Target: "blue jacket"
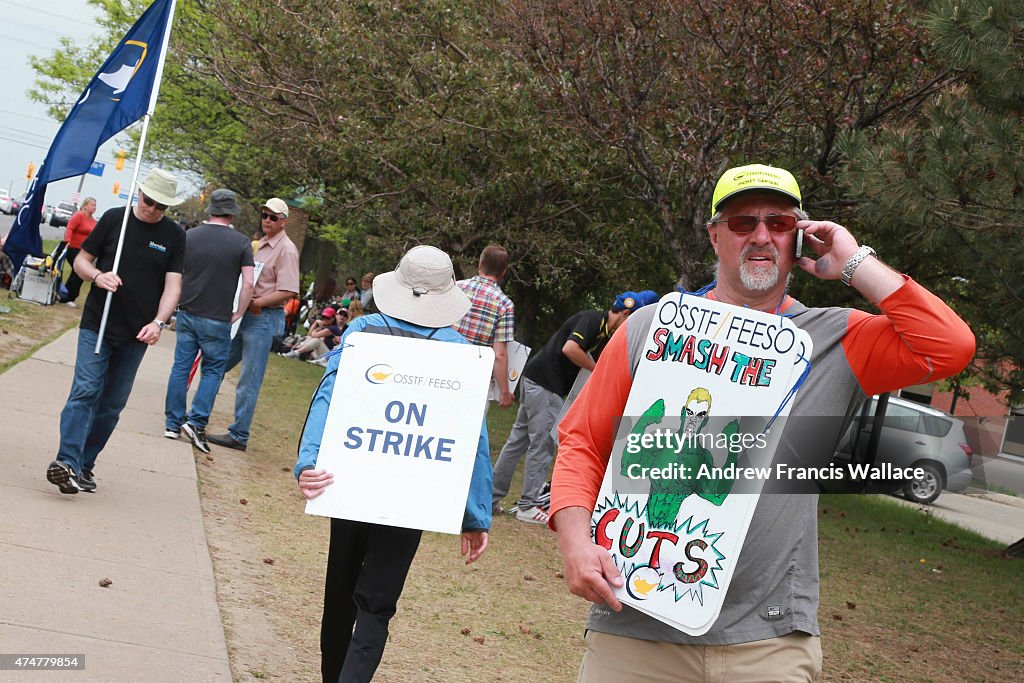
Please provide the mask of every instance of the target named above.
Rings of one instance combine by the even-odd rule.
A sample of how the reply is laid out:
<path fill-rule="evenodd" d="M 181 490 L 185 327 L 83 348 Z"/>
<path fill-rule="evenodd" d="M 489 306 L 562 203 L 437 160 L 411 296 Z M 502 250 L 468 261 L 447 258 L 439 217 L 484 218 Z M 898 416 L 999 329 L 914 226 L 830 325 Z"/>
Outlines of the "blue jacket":
<path fill-rule="evenodd" d="M 300 441 L 297 461 L 294 471 L 296 479 L 302 471 L 314 468 L 319 451 L 339 363 L 349 334 L 358 331 L 366 331 L 390 334 L 394 331 L 412 333 L 408 335 L 446 342 L 469 344 L 454 328 L 433 328 L 418 326 L 396 318 L 377 313 L 361 316 L 349 324 L 339 346 L 327 356 L 329 360 L 324 377 L 313 397 L 306 423 Z M 489 530 L 491 523 L 492 470 L 487 429 L 485 420 L 481 428 L 463 523 L 463 530 Z"/>

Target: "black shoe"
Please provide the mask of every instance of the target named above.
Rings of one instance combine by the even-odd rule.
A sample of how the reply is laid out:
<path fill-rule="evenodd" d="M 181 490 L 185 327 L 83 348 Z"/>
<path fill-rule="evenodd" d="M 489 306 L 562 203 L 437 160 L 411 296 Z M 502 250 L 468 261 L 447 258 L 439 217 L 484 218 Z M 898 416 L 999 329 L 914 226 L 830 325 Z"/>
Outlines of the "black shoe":
<path fill-rule="evenodd" d="M 74 471 L 66 464 L 57 460 L 53 460 L 49 465 L 47 471 L 47 480 L 51 483 L 57 486 L 62 494 L 77 494 L 82 488 L 78 478 Z"/>
<path fill-rule="evenodd" d="M 211 451 L 207 441 L 204 428 L 193 425 L 189 423 L 184 423 L 181 428 L 181 432 L 190 439 L 195 448 L 208 455 Z"/>
<path fill-rule="evenodd" d="M 83 470 L 82 474 L 78 478 L 80 487 L 82 491 L 92 493 L 96 492 L 97 486 L 91 471 Z"/>
<path fill-rule="evenodd" d="M 211 434 L 205 437 L 207 441 L 216 445 L 241 451 L 246 451 L 247 445 L 236 440 L 228 433 L 223 434 Z"/>

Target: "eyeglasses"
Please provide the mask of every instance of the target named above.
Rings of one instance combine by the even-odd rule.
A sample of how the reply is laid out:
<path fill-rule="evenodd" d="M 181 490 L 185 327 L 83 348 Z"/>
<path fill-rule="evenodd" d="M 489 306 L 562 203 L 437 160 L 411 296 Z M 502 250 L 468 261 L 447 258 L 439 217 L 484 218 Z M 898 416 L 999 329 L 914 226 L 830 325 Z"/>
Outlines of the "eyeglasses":
<path fill-rule="evenodd" d="M 146 205 L 154 208 L 159 211 L 164 211 L 168 209 L 168 205 L 157 202 L 146 195 L 142 193 L 142 199 Z"/>
<path fill-rule="evenodd" d="M 261 216 L 262 220 L 269 220 L 274 223 L 279 222 L 277 221 L 281 218 L 276 214 L 262 213 Z"/>
<path fill-rule="evenodd" d="M 768 231 L 778 233 L 790 231 L 795 227 L 797 220 L 795 216 L 783 214 L 773 214 L 762 217 L 749 215 L 732 216 L 714 221 L 714 223 L 726 223 L 730 231 L 737 233 L 751 233 L 756 229 L 759 223 L 763 220 Z"/>

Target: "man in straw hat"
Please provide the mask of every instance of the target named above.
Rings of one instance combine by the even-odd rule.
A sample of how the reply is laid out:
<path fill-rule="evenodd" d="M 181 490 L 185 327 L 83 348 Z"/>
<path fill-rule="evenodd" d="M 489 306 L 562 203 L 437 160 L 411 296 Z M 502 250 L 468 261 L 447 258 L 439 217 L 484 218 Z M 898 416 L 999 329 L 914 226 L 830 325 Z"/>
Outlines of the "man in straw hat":
<path fill-rule="evenodd" d="M 111 435 L 130 394 L 138 368 L 148 345 L 156 344 L 175 309 L 180 295 L 185 246 L 185 232 L 173 221 L 165 216 L 166 209 L 183 201 L 177 197 L 177 178 L 164 170 L 154 169 L 139 186 L 139 203 L 131 208 L 124 230 L 123 248 L 117 273 L 112 270 L 126 208 L 107 210 L 85 241 L 72 267 L 84 281 L 93 283 L 82 313 L 73 383 L 60 419 L 60 445 L 56 459 L 47 468 L 47 479 L 66 495 L 97 490 L 93 474 L 96 459 Z M 95 352 L 107 292 L 113 292 L 107 324 L 99 353 Z"/>
<path fill-rule="evenodd" d="M 688 634 L 620 602 L 612 588 L 623 588 L 624 578 L 605 548 L 595 544 L 590 521 L 612 446 L 658 306 L 648 306 L 634 313 L 607 345 L 586 388 L 560 424 L 560 446 L 551 488 L 551 526 L 557 530 L 569 590 L 594 603 L 588 620 L 580 682 L 589 683 L 626 680 L 647 682 L 673 680 L 747 682 L 816 680 L 821 672 L 822 656 L 818 618 L 817 493 L 805 493 L 784 478 L 767 482 L 758 502 L 718 618 L 702 636 Z M 715 186 L 707 232 L 719 261 L 716 281 L 701 291 L 709 299 L 785 316 L 813 339 L 810 369 L 785 423 L 774 462 L 827 467 L 843 434 L 864 401 L 874 394 L 944 378 L 964 369 L 976 347 L 970 329 L 946 304 L 911 279 L 888 267 L 839 223 L 807 219 L 796 179 L 785 169 L 753 164 L 727 170 Z M 848 307 L 809 308 L 787 295 L 787 283 L 794 266 L 821 280 L 842 281 L 881 309 L 879 316 Z M 813 257 L 800 254 L 800 237 Z"/>
<path fill-rule="evenodd" d="M 224 375 L 231 345 L 231 325 L 246 312 L 252 293 L 254 260 L 249 238 L 233 229 L 231 220 L 241 212 L 235 191 L 222 188 L 212 191 L 207 211 L 210 217 L 207 222 L 187 231 L 182 294 L 176 321 L 176 342 L 174 362 L 169 376 L 165 404 L 165 437 L 175 439 L 182 433 L 203 453 L 211 452 L 204 433 L 211 410 Z M 199 350 L 202 354 L 201 378 L 189 412 L 186 416 L 187 392 L 190 372 Z M 240 277 L 243 282 L 236 309 L 231 307 Z"/>
<path fill-rule="evenodd" d="M 421 537 L 422 531 L 332 518 L 321 635 L 322 679 L 324 683 L 370 681 L 381 659 L 387 638 L 389 624 Z M 315 394 L 301 439 L 295 472 L 301 493 L 311 500 L 333 482 L 333 475 L 315 466 L 345 338 L 354 331 L 431 339 L 443 342 L 468 343 L 452 326 L 470 309 L 470 299 L 456 286 L 450 257 L 442 251 L 432 246 L 417 246 L 403 256 L 396 270 L 376 276 L 373 282 L 374 299 L 380 312 L 362 316 L 351 322 L 340 347 L 327 356 L 329 360 L 323 381 Z M 481 429 L 464 517 L 461 550 L 468 564 L 478 559 L 486 549 L 491 518 L 490 497 L 492 476 L 486 424 Z M 376 557 L 384 560 L 363 562 Z"/>

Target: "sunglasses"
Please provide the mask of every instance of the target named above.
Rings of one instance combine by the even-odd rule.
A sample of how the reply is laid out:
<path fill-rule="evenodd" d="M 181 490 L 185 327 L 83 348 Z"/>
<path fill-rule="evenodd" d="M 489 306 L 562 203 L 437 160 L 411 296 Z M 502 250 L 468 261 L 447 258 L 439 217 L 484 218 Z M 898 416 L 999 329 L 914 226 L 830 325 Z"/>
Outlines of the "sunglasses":
<path fill-rule="evenodd" d="M 262 220 L 269 220 L 274 223 L 278 222 L 280 218 L 277 214 L 263 213 L 262 212 L 261 217 Z"/>
<path fill-rule="evenodd" d="M 730 231 L 737 233 L 751 233 L 756 229 L 759 223 L 763 220 L 768 231 L 778 233 L 790 231 L 795 227 L 797 220 L 796 216 L 781 214 L 773 214 L 762 217 L 747 215 L 739 215 L 713 221 L 717 223 L 726 223 Z"/>
<path fill-rule="evenodd" d="M 147 206 L 152 207 L 159 211 L 164 211 L 168 209 L 168 205 L 157 202 L 148 196 L 143 194 L 142 198 L 144 202 Z"/>

